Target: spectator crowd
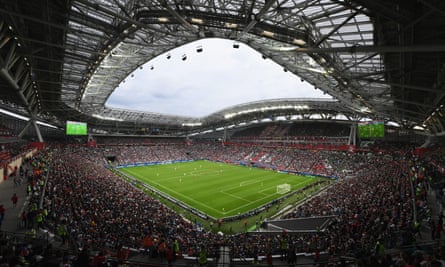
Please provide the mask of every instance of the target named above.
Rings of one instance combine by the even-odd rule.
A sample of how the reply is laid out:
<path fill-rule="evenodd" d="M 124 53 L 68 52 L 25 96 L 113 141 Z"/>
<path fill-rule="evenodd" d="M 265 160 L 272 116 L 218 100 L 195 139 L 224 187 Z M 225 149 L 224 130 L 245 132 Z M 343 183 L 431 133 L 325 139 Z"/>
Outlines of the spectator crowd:
<path fill-rule="evenodd" d="M 124 248 L 138 248 L 149 257 L 162 258 L 169 262 L 182 255 L 199 257 L 203 250 L 213 257 L 220 245 L 231 247 L 231 256 L 235 258 L 256 258 L 270 254 L 281 254 L 287 260 L 297 253 L 308 253 L 351 256 L 358 258 L 363 266 L 377 266 L 372 264 L 377 262 L 414 264 L 417 259 L 408 254 L 390 259 L 386 255 L 385 248 L 399 247 L 421 239 L 420 225 L 423 220 L 431 220 L 426 199 L 429 182 L 429 167 L 415 157 L 404 155 L 392 155 L 376 153 L 357 153 L 326 151 L 316 151 L 260 146 L 222 146 L 220 142 L 187 144 L 174 142 L 170 144 L 105 145 L 96 148 L 79 146 L 59 146 L 47 147 L 28 162 L 33 172 L 24 173 L 29 187 L 30 203 L 23 216 L 22 228 L 31 229 L 46 228 L 60 236 L 64 245 L 72 245 L 79 251 L 100 251 L 102 256 L 112 250 L 119 260 L 125 258 Z M 316 233 L 271 235 L 263 232 L 222 235 L 202 228 L 119 177 L 107 168 L 109 155 L 115 157 L 118 164 L 188 159 L 204 159 L 234 163 L 247 162 L 260 162 L 272 168 L 338 177 L 338 181 L 325 191 L 285 214 L 284 219 L 316 216 L 335 215 L 337 219 L 325 231 Z M 81 266 L 82 255 L 80 252 L 74 260 L 58 254 L 60 261 L 71 261 Z M 429 260 L 444 259 L 443 251 L 438 249 Z M 40 254 L 54 255 L 58 253 L 49 248 Z M 0 263 L 11 258 L 5 249 Z M 441 224 L 437 233 L 433 234 L 440 239 Z M 90 264 L 100 266 L 92 260 Z"/>

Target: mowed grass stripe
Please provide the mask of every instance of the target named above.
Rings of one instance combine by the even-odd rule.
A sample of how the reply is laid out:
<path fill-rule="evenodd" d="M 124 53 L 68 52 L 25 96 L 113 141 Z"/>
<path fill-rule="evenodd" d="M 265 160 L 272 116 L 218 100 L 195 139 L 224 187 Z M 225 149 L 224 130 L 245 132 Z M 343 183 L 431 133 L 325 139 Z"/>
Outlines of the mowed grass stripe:
<path fill-rule="evenodd" d="M 191 206 L 213 217 L 217 218 L 230 216 L 249 211 L 267 203 L 282 195 L 276 194 L 276 186 L 280 184 L 287 183 L 291 184 L 293 192 L 294 191 L 318 180 L 320 178 L 283 174 L 272 171 L 227 164 L 204 161 L 197 161 L 193 162 L 148 166 L 144 166 L 125 168 L 120 169 L 124 172 Z"/>

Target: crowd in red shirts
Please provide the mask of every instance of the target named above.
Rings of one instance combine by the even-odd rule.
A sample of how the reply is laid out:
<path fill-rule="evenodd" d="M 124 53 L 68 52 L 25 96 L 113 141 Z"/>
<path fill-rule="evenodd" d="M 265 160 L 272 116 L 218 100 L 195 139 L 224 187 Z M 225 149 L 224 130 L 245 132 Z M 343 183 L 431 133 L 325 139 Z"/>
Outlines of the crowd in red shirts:
<path fill-rule="evenodd" d="M 425 177 L 426 173 L 413 158 L 396 157 L 379 154 L 364 154 L 340 152 L 308 151 L 280 148 L 233 146 L 222 147 L 220 143 L 202 143 L 191 145 L 176 144 L 169 146 L 115 146 L 96 148 L 72 147 L 48 149 L 43 157 L 49 170 L 43 209 L 49 211 L 45 222 L 48 228 L 56 229 L 61 225 L 66 225 L 69 236 L 76 246 L 94 249 L 131 247 L 140 249 L 151 257 L 162 257 L 169 259 L 177 253 L 197 256 L 203 245 L 210 254 L 214 245 L 223 243 L 231 247 L 232 256 L 241 258 L 278 253 L 283 250 L 283 241 L 289 253 L 325 251 L 333 255 L 353 255 L 366 260 L 382 260 L 386 255 L 380 254 L 383 246 L 387 248 L 399 246 L 419 237 L 413 215 L 415 210 L 420 210 L 419 214 L 428 215 L 425 201 L 426 179 L 419 180 L 420 176 Z M 330 189 L 288 213 L 284 218 L 297 218 L 321 215 L 336 215 L 337 219 L 325 232 L 294 235 L 271 235 L 260 233 L 239 234 L 222 236 L 201 228 L 120 178 L 105 168 L 107 155 L 116 156 L 118 163 L 145 162 L 197 158 L 234 162 L 250 161 L 260 153 L 262 160 L 271 166 L 303 172 L 315 171 L 341 178 Z M 353 177 L 345 175 L 344 170 L 352 171 Z M 404 256 L 403 260 L 410 261 L 414 259 Z M 312 169 L 317 164 L 324 167 Z M 177 241 L 178 252 L 174 250 Z M 415 184 L 413 194 L 411 184 Z"/>

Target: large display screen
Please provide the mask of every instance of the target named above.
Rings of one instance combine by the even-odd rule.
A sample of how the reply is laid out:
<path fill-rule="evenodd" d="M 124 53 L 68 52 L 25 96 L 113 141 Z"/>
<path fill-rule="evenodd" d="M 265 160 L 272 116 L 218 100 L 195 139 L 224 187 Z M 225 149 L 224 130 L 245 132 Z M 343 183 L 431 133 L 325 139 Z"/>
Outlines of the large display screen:
<path fill-rule="evenodd" d="M 84 122 L 68 121 L 66 123 L 66 135 L 87 135 L 87 123 Z"/>
<path fill-rule="evenodd" d="M 371 122 L 362 122 L 358 124 L 358 134 L 359 138 L 383 138 L 385 135 L 385 131 L 384 122 L 378 121 L 375 121 Z"/>

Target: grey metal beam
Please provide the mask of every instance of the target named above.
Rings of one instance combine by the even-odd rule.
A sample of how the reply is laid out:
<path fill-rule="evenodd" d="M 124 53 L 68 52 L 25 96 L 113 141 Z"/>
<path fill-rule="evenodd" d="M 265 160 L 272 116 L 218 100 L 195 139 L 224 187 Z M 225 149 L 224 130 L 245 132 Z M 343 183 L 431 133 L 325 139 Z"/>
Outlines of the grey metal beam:
<path fill-rule="evenodd" d="M 424 87 L 422 86 L 418 86 L 410 84 L 403 84 L 391 82 L 384 81 L 380 80 L 363 78 L 355 77 L 352 78 L 355 80 L 360 80 L 365 81 L 370 83 L 387 84 L 385 85 L 395 86 L 403 88 L 410 89 L 418 91 L 431 92 L 436 94 L 443 93 L 443 90 L 439 90 L 431 88 Z"/>
<path fill-rule="evenodd" d="M 424 5 L 428 6 L 428 7 L 437 12 L 443 16 L 445 16 L 445 10 L 443 10 L 431 3 L 433 1 L 417 0 Z M 440 0 L 439 2 L 441 2 Z"/>
<path fill-rule="evenodd" d="M 18 135 L 19 138 L 22 138 L 25 134 L 26 132 L 32 124 L 32 122 L 30 119 L 26 124 L 24 128 L 22 129 Z"/>
<path fill-rule="evenodd" d="M 180 23 L 183 27 L 190 31 L 194 33 L 198 33 L 199 31 L 200 30 L 196 28 L 186 20 L 177 12 L 171 8 L 169 4 L 167 4 L 165 0 L 162 4 L 162 1 L 160 4 L 164 6 L 170 14 L 176 18 Z"/>
<path fill-rule="evenodd" d="M 355 17 L 355 16 L 360 13 L 358 11 L 353 13 L 349 16 L 341 23 L 337 25 L 333 28 L 332 28 L 330 32 L 324 35 L 319 40 L 318 39 L 314 45 L 314 47 L 317 47 L 322 43 L 334 33 L 339 29 L 344 26 L 347 22 Z"/>
<path fill-rule="evenodd" d="M 274 0 L 267 0 L 266 2 L 258 14 L 252 14 L 252 12 L 251 10 L 249 15 L 254 16 L 255 16 L 243 30 L 243 33 L 247 33 L 256 25 L 267 10 L 271 7 L 274 2 Z M 253 1 L 252 5 L 252 9 L 253 8 L 255 1 Z"/>
<path fill-rule="evenodd" d="M 38 125 L 37 124 L 36 116 L 33 113 L 30 119 L 31 122 L 34 127 L 35 130 L 38 138 L 39 142 L 43 142 L 44 141 L 42 136 Z"/>
<path fill-rule="evenodd" d="M 357 46 L 335 47 L 326 48 L 312 47 L 288 47 L 268 48 L 272 51 L 283 52 L 308 53 L 345 53 L 368 52 L 388 53 L 419 52 L 445 52 L 445 44 L 425 44 L 423 45 L 417 45 L 395 46 Z"/>
<path fill-rule="evenodd" d="M 29 102 L 23 94 L 21 89 L 19 85 L 17 83 L 11 76 L 7 70 L 3 67 L 0 70 L 0 76 L 1 76 L 6 80 L 7 80 L 10 85 L 15 89 L 27 108 L 29 113 L 31 117 L 30 121 L 31 121 L 36 131 L 37 136 L 40 142 L 44 142 L 38 126 L 36 122 L 36 113 L 32 108 L 31 104 Z"/>
<path fill-rule="evenodd" d="M 91 1 L 85 0 L 75 0 L 72 2 L 78 2 L 90 7 L 93 9 L 103 12 L 108 15 L 110 15 L 137 26 L 143 28 L 159 33 L 163 33 L 167 35 L 174 35 L 170 32 L 161 30 L 162 29 L 151 27 L 150 25 L 146 24 L 143 23 L 132 18 L 130 18 L 123 16 L 104 7 L 100 5 L 92 3 Z"/>

